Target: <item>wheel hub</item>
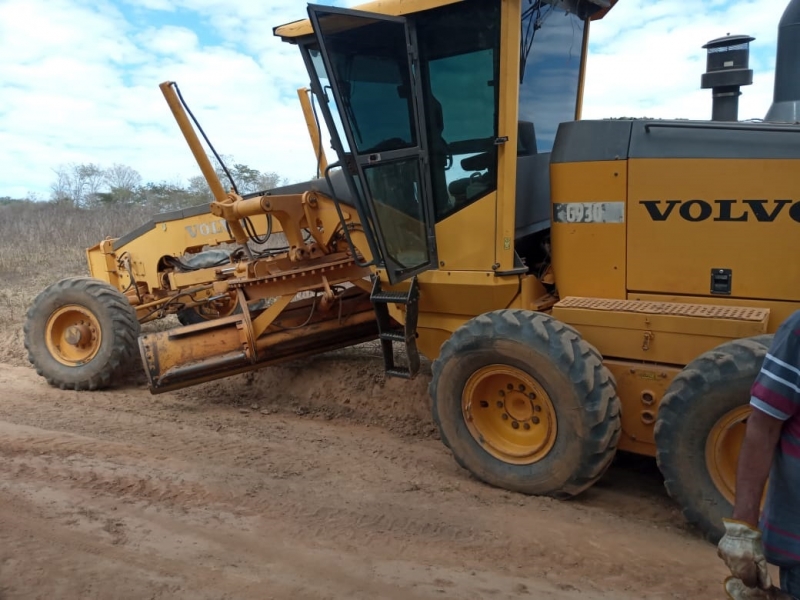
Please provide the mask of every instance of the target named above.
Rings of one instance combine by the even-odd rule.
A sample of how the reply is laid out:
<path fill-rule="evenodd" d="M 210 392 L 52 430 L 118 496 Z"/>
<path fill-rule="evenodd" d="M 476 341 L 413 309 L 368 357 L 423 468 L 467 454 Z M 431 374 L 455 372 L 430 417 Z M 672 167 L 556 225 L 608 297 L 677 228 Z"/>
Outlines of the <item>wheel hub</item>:
<path fill-rule="evenodd" d="M 77 325 L 73 325 L 67 328 L 64 335 L 64 340 L 69 344 L 73 346 L 79 347 L 87 342 L 91 340 L 91 336 L 92 334 L 90 329 L 86 324 L 82 323 Z"/>
<path fill-rule="evenodd" d="M 87 308 L 77 305 L 68 305 L 60 308 L 52 313 L 47 322 L 45 330 L 47 347 L 52 357 L 59 362 L 68 366 L 76 366 L 86 363 L 96 355 L 102 340 L 100 325 L 93 313 Z"/>
<path fill-rule="evenodd" d="M 550 398 L 541 386 L 527 373 L 517 368 L 504 365 L 490 365 L 475 372 L 467 382 L 462 395 L 462 411 L 470 433 L 486 451 L 499 459 L 512 464 L 532 464 L 546 457 L 555 443 L 557 431 L 556 414 Z"/>
<path fill-rule="evenodd" d="M 507 396 L 505 407 L 509 417 L 517 421 L 525 422 L 530 420 L 534 415 L 535 407 L 532 403 L 531 399 L 519 392 L 514 392 L 511 396 Z"/>

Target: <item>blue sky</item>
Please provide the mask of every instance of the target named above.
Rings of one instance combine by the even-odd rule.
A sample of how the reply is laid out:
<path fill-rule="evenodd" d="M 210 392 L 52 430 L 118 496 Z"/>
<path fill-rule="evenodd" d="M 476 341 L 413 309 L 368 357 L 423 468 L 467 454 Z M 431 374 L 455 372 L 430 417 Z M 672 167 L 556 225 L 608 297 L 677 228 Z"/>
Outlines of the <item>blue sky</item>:
<path fill-rule="evenodd" d="M 287 0 L 242 1 L 235 3 L 221 0 L 0 0 L 0 117 L 0 196 L 48 198 L 55 168 L 69 163 L 124 164 L 135 168 L 145 180 L 181 183 L 199 173 L 157 87 L 161 81 L 175 80 L 219 151 L 262 171 L 274 171 L 295 182 L 313 175 L 315 161 L 294 90 L 308 83 L 297 49 L 272 36 L 272 26 L 306 17 L 306 3 Z M 605 19 L 593 24 L 584 113 L 585 118 L 628 116 L 709 118 L 710 92 L 698 89 L 705 62 L 703 43 L 730 32 L 753 35 L 751 66 L 755 71 L 755 85 L 745 88 L 740 103 L 741 118 L 763 118 L 771 102 L 777 24 L 787 2 L 766 0 L 621 0 Z M 359 2 L 346 0 L 321 4 L 355 5 Z"/>

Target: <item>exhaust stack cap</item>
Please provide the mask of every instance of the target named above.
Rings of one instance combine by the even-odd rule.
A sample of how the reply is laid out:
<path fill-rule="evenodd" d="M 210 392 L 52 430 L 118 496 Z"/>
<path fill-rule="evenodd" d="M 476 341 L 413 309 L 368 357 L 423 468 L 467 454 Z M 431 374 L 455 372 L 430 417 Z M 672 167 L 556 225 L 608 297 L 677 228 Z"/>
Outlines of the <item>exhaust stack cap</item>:
<path fill-rule="evenodd" d="M 797 58 L 800 54 L 800 0 L 791 0 L 788 4 L 779 23 L 777 47 L 773 102 L 765 118 L 765 121 L 791 123 L 797 123 L 800 119 L 800 63 Z"/>
<path fill-rule="evenodd" d="M 702 75 L 701 84 L 701 89 L 712 89 L 712 121 L 737 121 L 739 96 L 741 95 L 740 86 L 753 84 L 753 72 L 749 67 L 749 45 L 755 38 L 745 35 L 730 35 L 707 42 L 702 48 L 707 49 L 707 71 Z"/>

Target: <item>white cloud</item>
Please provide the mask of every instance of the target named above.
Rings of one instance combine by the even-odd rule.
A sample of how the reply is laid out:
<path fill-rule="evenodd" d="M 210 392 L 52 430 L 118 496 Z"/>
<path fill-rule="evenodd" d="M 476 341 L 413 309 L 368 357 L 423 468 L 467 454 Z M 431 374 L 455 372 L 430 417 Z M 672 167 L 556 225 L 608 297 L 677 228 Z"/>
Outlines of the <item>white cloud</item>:
<path fill-rule="evenodd" d="M 0 0 L 0 75 L 0 195 L 22 196 L 31 190 L 47 197 L 55 166 L 71 162 L 122 163 L 136 168 L 146 180 L 184 181 L 198 171 L 157 86 L 163 81 L 174 79 L 219 151 L 258 169 L 277 172 L 293 181 L 306 179 L 314 172 L 314 156 L 294 91 L 309 79 L 296 48 L 273 37 L 272 27 L 306 17 L 306 4 L 287 0 L 232 3 L 226 0 L 127 0 L 119 7 L 109 0 Z M 777 24 L 786 2 L 747 0 L 690 2 L 686 0 L 621 0 L 604 20 L 594 23 L 584 108 L 585 118 L 629 116 L 709 118 L 711 106 L 710 91 L 700 89 L 700 77 L 705 68 L 704 42 L 729 32 L 754 34 L 752 62 L 756 84 L 742 89 L 741 117 L 763 117 L 771 101 Z M 335 3 L 352 6 L 356 0 Z"/>
<path fill-rule="evenodd" d="M 689 2 L 685 0 L 662 0 L 655 2 L 640 0 L 621 0 L 603 20 L 594 23 L 591 32 L 591 51 L 588 66 L 584 106 L 584 118 L 615 117 L 619 116 L 708 119 L 711 114 L 711 91 L 700 89 L 701 74 L 706 70 L 706 52 L 702 47 L 707 41 L 729 34 L 748 34 L 757 38 L 751 45 L 751 68 L 755 70 L 754 85 L 743 87 L 740 99 L 740 118 L 763 118 L 771 104 L 778 22 L 787 3 L 761 0 L 740 0 L 733 2 Z"/>

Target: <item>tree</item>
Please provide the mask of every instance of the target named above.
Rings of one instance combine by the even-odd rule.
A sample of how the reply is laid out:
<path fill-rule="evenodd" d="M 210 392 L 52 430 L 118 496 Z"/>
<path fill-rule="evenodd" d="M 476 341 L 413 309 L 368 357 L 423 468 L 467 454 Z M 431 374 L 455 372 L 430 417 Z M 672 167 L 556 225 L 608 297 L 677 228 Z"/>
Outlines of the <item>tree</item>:
<path fill-rule="evenodd" d="M 108 194 L 108 201 L 115 203 L 122 203 L 127 204 L 133 202 L 137 187 L 141 184 L 142 178 L 140 174 L 134 169 L 126 165 L 115 163 L 104 171 L 104 181 L 110 190 Z"/>
<path fill-rule="evenodd" d="M 157 183 L 149 182 L 137 188 L 136 197 L 138 202 L 153 208 L 160 212 L 175 210 L 198 204 L 197 200 L 184 188 L 174 183 L 162 182 Z"/>
<path fill-rule="evenodd" d="M 55 168 L 56 180 L 51 186 L 52 193 L 51 198 L 57 202 L 67 202 L 79 207 L 91 206 L 100 202 L 98 194 L 102 189 L 104 182 L 104 170 L 92 163 L 84 164 L 72 164 Z"/>
<path fill-rule="evenodd" d="M 73 163 L 54 169 L 56 179 L 51 185 L 51 201 L 81 208 L 87 208 L 115 204 L 137 204 L 161 211 L 172 210 L 212 202 L 214 198 L 204 177 L 200 175 L 189 178 L 185 188 L 181 183 L 149 182 L 142 184 L 142 176 L 134 169 L 126 165 L 116 163 L 105 169 L 93 163 L 77 164 Z M 222 155 L 222 159 L 226 164 L 240 194 L 270 190 L 286 182 L 275 172 L 263 172 L 236 161 L 231 157 Z M 232 186 L 221 164 L 215 157 L 209 157 L 225 190 L 229 190 Z"/>

